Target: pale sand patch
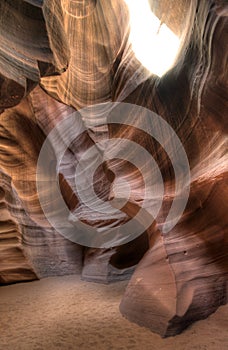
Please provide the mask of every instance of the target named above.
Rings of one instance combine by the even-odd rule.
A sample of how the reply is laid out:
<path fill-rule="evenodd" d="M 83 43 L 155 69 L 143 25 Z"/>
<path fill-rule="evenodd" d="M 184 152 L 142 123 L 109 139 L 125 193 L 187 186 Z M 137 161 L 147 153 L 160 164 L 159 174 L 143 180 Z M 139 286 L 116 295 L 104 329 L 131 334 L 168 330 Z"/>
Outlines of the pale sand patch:
<path fill-rule="evenodd" d="M 78 276 L 48 278 L 35 282 L 13 285 L 0 288 L 0 350 L 50 350 L 54 349 L 85 350 L 95 349 L 100 350 L 119 349 L 139 350 L 223 350 L 228 349 L 228 319 L 227 315 L 228 305 L 219 308 L 215 314 L 211 315 L 208 319 L 196 323 L 179 336 L 163 339 L 146 329 L 131 323 L 122 317 L 119 311 L 119 304 L 126 286 L 126 282 L 117 283 L 110 285 L 103 285 L 81 281 Z"/>

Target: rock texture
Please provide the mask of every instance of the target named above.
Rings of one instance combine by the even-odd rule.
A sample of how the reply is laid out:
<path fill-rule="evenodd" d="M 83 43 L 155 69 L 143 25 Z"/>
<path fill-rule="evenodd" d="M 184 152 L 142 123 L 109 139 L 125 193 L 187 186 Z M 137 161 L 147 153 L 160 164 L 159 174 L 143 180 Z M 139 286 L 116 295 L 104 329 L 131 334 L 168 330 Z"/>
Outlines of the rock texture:
<path fill-rule="evenodd" d="M 10 184 L 10 180 L 8 176 L 1 174 L 0 207 L 1 216 L 0 219 L 0 271 L 0 284 L 6 284 L 23 280 L 32 280 L 37 278 L 35 272 L 30 265 L 25 257 L 24 250 L 21 243 L 21 235 L 19 231 L 18 227 L 8 209 L 11 204 L 12 208 L 16 203 Z"/>
<path fill-rule="evenodd" d="M 62 26 L 62 18 L 63 14 L 60 2 L 56 1 L 29 0 L 27 1 L 20 0 L 16 1 L 2 1 L 0 5 L 1 21 L 1 31 L 0 38 L 1 42 L 0 55 L 0 85 L 1 97 L 0 108 L 2 109 L 14 106 L 29 92 L 40 79 L 40 77 L 49 74 L 59 74 L 67 68 L 69 60 L 69 49 L 67 43 L 66 36 Z"/>
<path fill-rule="evenodd" d="M 33 279 L 45 276 L 70 273 L 82 273 L 83 279 L 106 282 L 131 278 L 120 306 L 121 313 L 132 321 L 149 328 L 164 337 L 177 334 L 194 321 L 206 317 L 227 301 L 228 254 L 227 205 L 227 132 L 228 124 L 226 119 L 227 101 L 227 19 L 228 11 L 226 1 L 169 1 L 170 11 L 167 11 L 167 1 L 150 1 L 151 8 L 161 21 L 167 24 L 182 40 L 180 52 L 174 65 L 165 75 L 160 78 L 146 70 L 136 57 L 130 41 L 130 23 L 128 7 L 123 0 L 43 1 L 15 1 L 5 0 L 0 3 L 1 14 L 0 83 L 1 99 L 0 130 L 0 253 L 0 284 Z M 165 235 L 162 229 L 175 196 L 176 186 L 173 166 L 159 143 L 148 134 L 153 126 L 153 118 L 143 121 L 143 113 L 125 115 L 125 125 L 110 123 L 97 127 L 96 122 L 101 116 L 101 111 L 94 108 L 89 115 L 82 115 L 75 129 L 69 128 L 69 133 L 84 127 L 83 132 L 78 135 L 64 153 L 58 175 L 60 191 L 70 212 L 92 227 L 102 230 L 113 225 L 121 225 L 134 218 L 141 208 L 145 195 L 144 182 L 139 170 L 120 157 L 124 147 L 121 140 L 126 139 L 138 144 L 154 158 L 161 172 L 164 184 L 165 194 L 162 207 L 156 219 L 139 237 L 110 248 L 86 247 L 65 239 L 52 227 L 44 214 L 37 191 L 36 183 L 37 161 L 46 136 L 62 121 L 82 107 L 103 103 L 105 107 L 111 102 L 122 102 L 144 107 L 165 119 L 178 136 L 187 154 L 191 173 L 190 194 L 184 213 L 175 227 Z M 95 160 L 103 160 L 96 171 L 93 184 L 96 194 L 106 202 L 114 199 L 117 206 L 123 198 L 125 202 L 117 216 L 93 210 L 82 201 L 73 176 L 82 154 L 103 140 L 112 138 L 117 140 L 112 150 L 113 160 L 105 161 L 110 147 L 97 149 Z M 53 196 L 51 186 L 43 194 L 46 199 L 45 206 L 58 217 L 58 199 Z M 157 201 L 156 193 L 150 189 L 147 204 L 143 211 L 145 218 Z M 64 144 L 64 136 L 57 130 L 53 154 L 58 158 L 58 145 Z M 94 158 L 90 156 L 83 173 L 84 178 L 90 175 Z M 52 172 L 50 163 L 44 170 L 45 176 Z M 178 193 L 180 201 L 186 190 L 184 186 Z M 146 172 L 146 178 L 154 177 L 155 171 Z M 126 181 L 132 189 L 128 197 Z"/>

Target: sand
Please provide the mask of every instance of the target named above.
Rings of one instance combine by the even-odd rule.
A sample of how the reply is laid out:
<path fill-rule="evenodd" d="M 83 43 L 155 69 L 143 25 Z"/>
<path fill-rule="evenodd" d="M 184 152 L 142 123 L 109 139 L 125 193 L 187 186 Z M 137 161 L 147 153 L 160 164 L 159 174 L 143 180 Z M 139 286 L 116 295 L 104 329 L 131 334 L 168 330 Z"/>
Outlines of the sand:
<path fill-rule="evenodd" d="M 126 282 L 117 283 L 110 285 L 103 285 L 81 281 L 79 276 L 67 276 L 63 277 L 46 278 L 40 281 L 0 287 L 0 350 L 32 350 L 73 349 L 88 350 L 92 349 L 105 350 L 111 349 L 148 350 L 223 350 L 228 349 L 228 305 L 221 307 L 212 315 L 208 319 L 197 322 L 180 335 L 164 339 L 146 329 L 131 323 L 122 317 L 119 311 L 119 303 L 126 287 Z"/>

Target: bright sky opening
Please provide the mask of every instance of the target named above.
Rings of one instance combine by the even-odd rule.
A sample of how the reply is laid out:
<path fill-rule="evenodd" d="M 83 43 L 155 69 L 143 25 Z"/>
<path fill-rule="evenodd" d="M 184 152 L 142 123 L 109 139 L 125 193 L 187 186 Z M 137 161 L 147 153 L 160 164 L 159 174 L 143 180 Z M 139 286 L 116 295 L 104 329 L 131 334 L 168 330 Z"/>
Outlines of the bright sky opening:
<path fill-rule="evenodd" d="M 130 22 L 131 28 L 130 39 L 133 50 L 137 58 L 148 70 L 157 75 L 161 76 L 172 67 L 174 63 L 179 50 L 180 42 L 179 38 L 164 24 L 161 24 L 160 20 L 154 15 L 147 0 L 125 0 L 128 6 L 130 14 Z"/>

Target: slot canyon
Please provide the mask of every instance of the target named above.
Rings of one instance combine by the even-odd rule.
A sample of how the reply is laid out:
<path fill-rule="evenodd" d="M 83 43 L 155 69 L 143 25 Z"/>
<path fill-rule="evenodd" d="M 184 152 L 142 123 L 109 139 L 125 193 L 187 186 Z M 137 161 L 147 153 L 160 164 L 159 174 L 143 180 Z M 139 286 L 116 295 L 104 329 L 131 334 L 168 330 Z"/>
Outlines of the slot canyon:
<path fill-rule="evenodd" d="M 0 0 L 0 349 L 8 350 L 77 349 L 130 349 L 225 350 L 228 345 L 228 321 L 227 308 L 228 282 L 228 171 L 227 141 L 228 73 L 228 0 Z"/>

